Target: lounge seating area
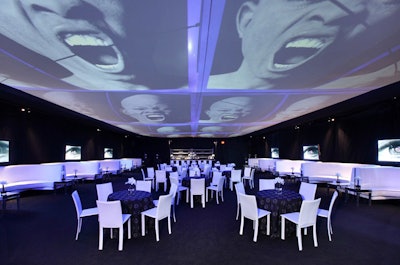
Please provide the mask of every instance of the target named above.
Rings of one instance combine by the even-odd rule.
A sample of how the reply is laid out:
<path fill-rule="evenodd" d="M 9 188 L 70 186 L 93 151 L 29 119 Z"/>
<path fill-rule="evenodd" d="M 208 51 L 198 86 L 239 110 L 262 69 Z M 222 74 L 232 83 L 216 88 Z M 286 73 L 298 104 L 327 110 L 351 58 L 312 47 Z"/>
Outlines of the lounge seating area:
<path fill-rule="evenodd" d="M 0 183 L 6 192 L 21 192 L 29 190 L 54 190 L 55 188 L 54 182 L 61 182 L 64 175 L 65 179 L 73 179 L 89 181 L 93 181 L 98 175 L 106 172 L 115 174 L 121 171 L 121 164 L 119 159 L 113 159 L 115 160 L 93 161 L 80 161 L 62 162 L 22 165 L 10 165 L 0 167 Z"/>

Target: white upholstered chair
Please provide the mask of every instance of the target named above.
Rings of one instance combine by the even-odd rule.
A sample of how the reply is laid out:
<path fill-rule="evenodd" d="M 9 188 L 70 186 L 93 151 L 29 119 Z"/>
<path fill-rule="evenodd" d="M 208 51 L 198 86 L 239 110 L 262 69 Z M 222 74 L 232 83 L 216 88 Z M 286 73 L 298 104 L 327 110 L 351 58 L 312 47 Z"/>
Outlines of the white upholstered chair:
<path fill-rule="evenodd" d="M 303 197 L 303 200 L 314 200 L 317 188 L 317 184 L 313 184 L 304 182 L 301 182 L 299 190 L 299 194 Z"/>
<path fill-rule="evenodd" d="M 175 183 L 171 183 L 169 194 L 172 194 L 171 207 L 172 214 L 174 219 L 174 222 L 176 222 L 175 209 L 175 204 L 176 206 L 175 200 L 178 188 L 178 187 Z M 153 200 L 154 205 L 157 207 L 159 202 L 159 200 Z"/>
<path fill-rule="evenodd" d="M 190 179 L 190 196 L 191 208 L 195 207 L 194 206 L 194 196 L 201 196 L 201 200 L 203 208 L 205 208 L 205 179 L 203 178 L 197 179 L 194 178 Z"/>
<path fill-rule="evenodd" d="M 151 181 L 139 180 L 137 180 L 136 183 L 136 190 L 141 191 L 145 191 L 151 193 L 152 183 Z"/>
<path fill-rule="evenodd" d="M 99 201 L 107 201 L 108 197 L 112 192 L 113 194 L 113 187 L 111 182 L 106 182 L 108 183 L 96 184 L 97 196 L 97 197 Z"/>
<path fill-rule="evenodd" d="M 242 182 L 238 183 L 235 184 L 235 188 L 237 199 L 237 211 L 236 220 L 238 220 L 240 211 L 240 199 L 239 195 L 240 193 L 245 194 L 246 194 L 244 186 Z"/>
<path fill-rule="evenodd" d="M 159 197 L 158 203 L 157 207 L 152 208 L 145 211 L 141 212 L 141 222 L 142 236 L 145 236 L 145 218 L 147 217 L 155 219 L 155 225 L 156 241 L 159 241 L 159 221 L 164 219 L 167 218 L 168 220 L 168 231 L 170 235 L 172 233 L 171 228 L 171 203 L 173 195 L 174 194 L 169 194 L 167 195 L 163 195 Z"/>
<path fill-rule="evenodd" d="M 189 188 L 182 185 L 179 181 L 178 177 L 174 176 L 170 176 L 170 183 L 173 184 L 177 185 L 177 193 L 176 204 L 179 205 L 180 197 L 181 197 L 181 193 L 183 190 L 186 194 L 186 203 L 189 203 Z"/>
<path fill-rule="evenodd" d="M 206 188 L 206 202 L 208 202 L 208 196 L 209 192 L 207 191 L 211 191 L 211 198 L 213 198 L 213 193 L 215 193 L 217 204 L 219 204 L 219 196 L 221 197 L 222 201 L 224 201 L 223 192 L 225 177 L 220 176 L 218 180 L 218 184 L 215 186 L 216 185 L 211 185 Z"/>
<path fill-rule="evenodd" d="M 142 180 L 148 180 L 152 181 L 152 187 L 154 190 L 155 180 L 155 171 L 153 167 L 147 167 L 146 170 L 147 172 L 147 176 Z"/>
<path fill-rule="evenodd" d="M 97 207 L 82 209 L 82 206 L 80 197 L 78 193 L 79 192 L 75 190 L 71 195 L 73 199 L 76 210 L 77 218 L 77 228 L 76 235 L 75 239 L 78 240 L 78 237 L 81 230 L 82 224 L 82 218 L 92 216 L 98 215 L 98 209 Z"/>
<path fill-rule="evenodd" d="M 254 169 L 250 167 L 245 167 L 243 172 L 242 181 L 245 186 L 247 180 L 248 183 L 250 188 L 254 188 Z"/>
<path fill-rule="evenodd" d="M 313 200 L 303 200 L 301 207 L 299 212 L 294 212 L 283 214 L 281 214 L 281 239 L 284 240 L 285 238 L 285 221 L 287 220 L 291 222 L 296 224 L 296 234 L 298 241 L 298 245 L 299 251 L 302 251 L 302 228 L 307 229 L 305 228 L 313 226 L 313 234 L 314 246 L 317 247 L 318 245 L 316 229 L 317 213 L 320 204 L 321 198 Z"/>
<path fill-rule="evenodd" d="M 233 185 L 236 183 L 241 182 L 241 170 L 239 169 L 235 169 L 237 170 L 231 170 L 230 184 L 230 188 L 233 192 Z"/>
<path fill-rule="evenodd" d="M 243 235 L 244 221 L 245 218 L 249 219 L 253 221 L 253 226 L 252 226 L 254 230 L 253 241 L 257 242 L 258 231 L 259 225 L 259 219 L 266 216 L 267 218 L 267 226 L 266 230 L 268 236 L 270 233 L 270 216 L 271 212 L 268 211 L 263 209 L 259 209 L 257 206 L 256 197 L 253 195 L 248 195 L 241 193 L 239 193 L 241 212 L 240 236 L 241 235 Z"/>
<path fill-rule="evenodd" d="M 131 223 L 130 214 L 122 214 L 121 201 L 100 201 L 98 200 L 96 201 L 99 213 L 99 250 L 103 249 L 104 228 L 110 228 L 111 230 L 110 235 L 112 239 L 113 233 L 112 228 L 119 228 L 119 239 L 118 250 L 122 252 L 123 248 L 124 229 L 123 227 L 125 223 L 127 223 L 128 229 L 128 239 L 132 238 L 131 237 Z"/>
<path fill-rule="evenodd" d="M 333 233 L 331 221 L 331 217 L 333 206 L 338 196 L 338 192 L 336 191 L 335 191 L 332 196 L 329 207 L 330 208 L 326 209 L 319 208 L 317 214 L 320 217 L 326 218 L 327 220 L 327 229 L 329 241 L 332 241 L 331 236 Z"/>
<path fill-rule="evenodd" d="M 164 170 L 156 170 L 155 173 L 156 190 L 157 192 L 159 188 L 159 184 L 162 183 L 164 187 L 164 192 L 168 191 L 167 190 L 167 182 L 166 171 Z"/>
<path fill-rule="evenodd" d="M 263 190 L 274 189 L 275 189 L 275 180 L 273 179 L 259 179 L 259 191 Z"/>

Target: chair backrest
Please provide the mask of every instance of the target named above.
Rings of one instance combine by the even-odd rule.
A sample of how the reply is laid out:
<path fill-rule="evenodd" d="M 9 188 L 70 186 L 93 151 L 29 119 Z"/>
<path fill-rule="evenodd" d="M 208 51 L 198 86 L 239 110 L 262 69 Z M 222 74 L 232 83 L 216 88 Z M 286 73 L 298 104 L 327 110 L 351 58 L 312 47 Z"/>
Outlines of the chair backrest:
<path fill-rule="evenodd" d="M 240 199 L 239 194 L 242 193 L 242 194 L 246 194 L 244 186 L 245 185 L 241 182 L 239 182 L 235 184 L 235 189 L 237 198 L 237 202 L 239 205 Z"/>
<path fill-rule="evenodd" d="M 239 169 L 235 170 L 231 170 L 231 181 L 236 182 L 241 181 L 241 170 Z"/>
<path fill-rule="evenodd" d="M 305 227 L 311 226 L 315 224 L 317 219 L 317 214 L 321 199 L 322 198 L 317 198 L 319 199 L 311 200 L 303 200 L 300 210 L 298 224 L 300 228 Z"/>
<path fill-rule="evenodd" d="M 335 190 L 335 191 L 332 196 L 329 207 L 328 212 L 329 212 L 329 216 L 330 216 L 333 208 L 333 206 L 338 196 L 338 191 Z"/>
<path fill-rule="evenodd" d="M 100 201 L 98 200 L 96 201 L 98 209 L 99 217 L 98 219 L 101 227 L 109 228 L 118 227 L 122 226 L 123 222 L 122 215 L 121 201 Z"/>
<path fill-rule="evenodd" d="M 250 167 L 245 167 L 244 169 L 243 176 L 250 177 L 251 176 L 251 172 L 252 168 Z"/>
<path fill-rule="evenodd" d="M 164 170 L 156 170 L 155 173 L 156 181 L 159 182 L 165 182 L 166 180 L 166 171 Z"/>
<path fill-rule="evenodd" d="M 259 179 L 259 188 L 260 192 L 262 190 L 274 189 L 275 187 L 275 180 L 273 179 Z"/>
<path fill-rule="evenodd" d="M 169 194 L 172 194 L 172 203 L 174 203 L 178 188 L 178 185 L 174 183 L 171 183 Z"/>
<path fill-rule="evenodd" d="M 170 172 L 169 175 L 170 179 L 172 177 L 177 177 L 178 179 L 179 175 L 177 171 L 173 172 Z"/>
<path fill-rule="evenodd" d="M 258 216 L 258 212 L 256 198 L 254 195 L 248 195 L 241 193 L 239 193 L 239 197 L 240 205 L 242 211 L 242 215 L 247 218 L 254 220 L 257 220 Z"/>
<path fill-rule="evenodd" d="M 317 184 L 313 184 L 304 182 L 301 182 L 299 192 L 301 196 L 302 194 L 303 200 L 314 200 L 317 188 Z"/>
<path fill-rule="evenodd" d="M 181 172 L 180 178 L 182 179 L 183 178 L 187 177 L 187 173 L 188 173 L 187 167 L 182 167 Z"/>
<path fill-rule="evenodd" d="M 143 168 L 141 168 L 142 179 L 144 180 L 146 176 L 145 175 Z"/>
<path fill-rule="evenodd" d="M 194 178 L 190 179 L 190 193 L 194 195 L 198 195 L 205 194 L 205 180 L 206 179 L 202 178 L 197 179 Z"/>
<path fill-rule="evenodd" d="M 78 219 L 81 214 L 82 212 L 82 206 L 81 202 L 80 197 L 77 190 L 75 190 L 71 195 L 73 199 L 76 210 L 77 215 Z"/>
<path fill-rule="evenodd" d="M 179 183 L 179 180 L 177 176 L 171 176 L 170 174 L 169 180 L 170 178 L 170 183 L 173 184 L 177 185 L 178 187 Z"/>
<path fill-rule="evenodd" d="M 106 182 L 108 183 L 96 184 L 97 196 L 97 197 L 99 201 L 107 201 L 108 197 L 112 192 L 113 194 L 113 187 L 111 182 Z"/>
<path fill-rule="evenodd" d="M 224 186 L 225 178 L 224 176 L 221 176 L 218 181 L 217 186 L 217 190 L 220 191 L 222 190 Z"/>
<path fill-rule="evenodd" d="M 200 176 L 200 169 L 198 168 L 192 168 L 194 169 L 190 169 L 189 172 L 189 177 Z"/>
<path fill-rule="evenodd" d="M 213 171 L 213 173 L 211 185 L 218 185 L 219 180 L 222 176 L 222 172 L 217 171 Z"/>
<path fill-rule="evenodd" d="M 151 189 L 152 183 L 151 181 L 138 180 L 137 182 L 136 180 L 136 190 L 143 191 L 145 191 L 151 193 Z"/>
<path fill-rule="evenodd" d="M 167 195 L 161 195 L 159 198 L 156 214 L 156 218 L 159 219 L 159 220 L 164 218 L 170 216 L 171 207 L 171 203 L 173 199 L 173 194 L 171 193 Z"/>
<path fill-rule="evenodd" d="M 153 167 L 147 167 L 146 171 L 147 169 L 147 177 L 150 178 L 154 178 L 155 174 L 155 171 Z"/>

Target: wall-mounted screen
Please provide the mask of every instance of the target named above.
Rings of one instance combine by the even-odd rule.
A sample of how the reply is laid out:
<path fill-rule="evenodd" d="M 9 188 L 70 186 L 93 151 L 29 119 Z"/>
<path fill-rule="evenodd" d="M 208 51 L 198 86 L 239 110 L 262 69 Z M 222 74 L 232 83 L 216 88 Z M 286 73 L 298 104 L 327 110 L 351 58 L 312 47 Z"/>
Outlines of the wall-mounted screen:
<path fill-rule="evenodd" d="M 378 161 L 383 162 L 400 162 L 400 139 L 387 139 L 383 140 L 378 140 Z"/>
<path fill-rule="evenodd" d="M 271 158 L 279 158 L 279 148 L 273 147 L 275 148 L 271 148 Z"/>
<path fill-rule="evenodd" d="M 9 162 L 9 141 L 4 140 L 0 140 L 0 163 L 5 163 Z"/>
<path fill-rule="evenodd" d="M 319 145 L 310 145 L 306 146 L 303 146 L 303 159 L 306 160 L 319 160 L 319 153 L 320 155 Z"/>
<path fill-rule="evenodd" d="M 107 158 L 113 158 L 113 148 L 104 148 L 104 156 L 105 160 Z"/>
<path fill-rule="evenodd" d="M 81 160 L 81 146 L 78 146 L 66 145 L 65 150 L 65 160 Z"/>

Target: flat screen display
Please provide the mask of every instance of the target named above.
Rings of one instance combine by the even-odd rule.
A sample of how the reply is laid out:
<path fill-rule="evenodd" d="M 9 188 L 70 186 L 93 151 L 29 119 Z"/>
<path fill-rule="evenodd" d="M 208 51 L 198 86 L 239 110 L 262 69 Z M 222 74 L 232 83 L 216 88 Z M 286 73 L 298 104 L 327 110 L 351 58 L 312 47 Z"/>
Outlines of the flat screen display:
<path fill-rule="evenodd" d="M 5 163 L 9 162 L 10 153 L 9 152 L 9 141 L 5 140 L 0 140 L 0 163 Z"/>
<path fill-rule="evenodd" d="M 303 146 L 303 159 L 306 160 L 319 160 L 320 150 L 319 145 L 309 145 L 307 146 Z"/>
<path fill-rule="evenodd" d="M 276 148 L 271 148 L 271 158 L 279 158 L 279 148 L 275 147 Z"/>
<path fill-rule="evenodd" d="M 342 0 L 338 1 L 274 0 L 148 0 L 78 1 L 74 0 L 20 1 L 1 1 L 0 18 L 0 66 L 0 83 L 133 133 L 153 137 L 192 137 L 225 138 L 245 135 L 335 104 L 399 81 L 400 43 L 400 0 Z"/>
<path fill-rule="evenodd" d="M 378 161 L 381 162 L 400 162 L 400 139 L 387 139 L 383 140 L 378 140 Z"/>
<path fill-rule="evenodd" d="M 104 157 L 105 159 L 109 158 L 113 158 L 113 148 L 104 148 Z"/>
<path fill-rule="evenodd" d="M 81 160 L 81 146 L 67 145 L 66 144 L 65 151 L 65 160 Z"/>

